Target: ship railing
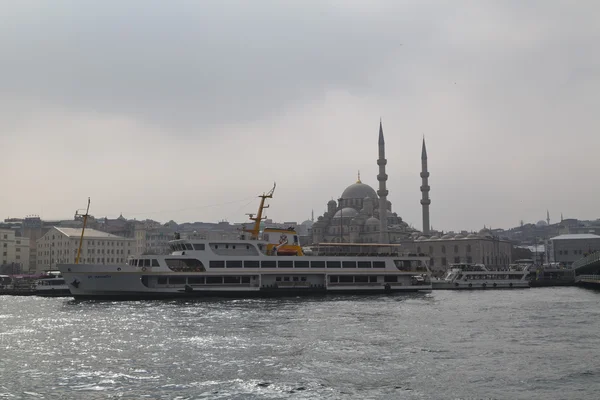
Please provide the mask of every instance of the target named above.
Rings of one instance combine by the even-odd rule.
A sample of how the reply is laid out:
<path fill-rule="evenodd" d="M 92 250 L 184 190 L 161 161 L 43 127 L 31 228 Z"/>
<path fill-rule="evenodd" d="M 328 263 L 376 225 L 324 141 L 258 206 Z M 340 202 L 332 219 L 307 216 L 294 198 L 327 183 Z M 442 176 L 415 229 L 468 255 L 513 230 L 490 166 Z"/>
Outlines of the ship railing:
<path fill-rule="evenodd" d="M 593 281 L 600 282 L 600 275 L 594 274 L 590 275 L 580 275 L 575 279 L 578 281 Z"/>

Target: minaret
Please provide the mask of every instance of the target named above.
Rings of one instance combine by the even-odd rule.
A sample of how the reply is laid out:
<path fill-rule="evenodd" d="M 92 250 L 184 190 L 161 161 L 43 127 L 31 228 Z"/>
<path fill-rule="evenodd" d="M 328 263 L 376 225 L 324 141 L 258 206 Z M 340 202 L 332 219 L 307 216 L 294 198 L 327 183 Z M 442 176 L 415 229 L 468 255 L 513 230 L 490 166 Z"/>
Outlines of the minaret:
<path fill-rule="evenodd" d="M 385 158 L 385 145 L 381 119 L 380 121 L 378 146 L 379 152 L 379 158 L 377 161 L 379 168 L 379 173 L 377 176 L 379 183 L 379 189 L 377 192 L 379 200 L 380 237 L 379 242 L 387 244 L 389 240 L 387 233 L 387 199 L 388 191 L 386 188 L 387 175 L 385 169 L 387 162 Z"/>
<path fill-rule="evenodd" d="M 430 235 L 430 229 L 429 206 L 431 202 L 429 198 L 429 194 L 430 188 L 428 184 L 428 180 L 429 174 L 427 166 L 427 155 L 425 141 L 423 136 L 422 151 L 421 159 L 422 165 L 422 170 L 420 174 L 422 180 L 422 184 L 420 188 L 422 194 L 422 198 L 420 202 L 422 206 L 423 230 L 424 235 Z"/>
<path fill-rule="evenodd" d="M 547 220 L 547 224 L 549 227 L 550 223 L 550 219 L 549 212 L 547 209 L 547 218 L 546 222 Z"/>

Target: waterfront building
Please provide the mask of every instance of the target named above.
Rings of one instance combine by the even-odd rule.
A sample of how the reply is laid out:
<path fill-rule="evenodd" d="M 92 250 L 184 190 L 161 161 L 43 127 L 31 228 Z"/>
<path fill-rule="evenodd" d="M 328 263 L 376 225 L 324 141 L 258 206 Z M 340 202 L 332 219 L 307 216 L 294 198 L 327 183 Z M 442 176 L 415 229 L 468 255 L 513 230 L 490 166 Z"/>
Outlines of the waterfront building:
<path fill-rule="evenodd" d="M 582 258 L 590 253 L 600 251 L 600 236 L 594 234 L 584 233 L 582 234 L 565 234 L 554 237 L 550 239 L 551 245 L 551 260 L 569 267 L 574 261 Z"/>
<path fill-rule="evenodd" d="M 95 264 L 125 263 L 129 256 L 134 255 L 136 248 L 135 239 L 122 237 L 92 229 L 85 229 L 80 257 L 80 263 Z M 81 229 L 75 228 L 52 227 L 47 233 L 38 240 L 37 249 L 38 248 L 36 273 L 55 268 L 57 263 L 74 263 L 76 258 L 81 236 Z"/>
<path fill-rule="evenodd" d="M 0 229 L 0 265 L 4 269 L 3 273 L 15 273 L 26 272 L 29 270 L 30 244 L 29 238 L 20 236 L 18 232 L 13 229 Z"/>
<path fill-rule="evenodd" d="M 490 229 L 485 228 L 476 233 L 461 232 L 457 233 L 447 233 L 443 235 L 436 234 L 430 237 L 422 236 L 414 238 L 412 242 L 403 243 L 405 247 L 417 254 L 427 254 L 430 258 L 430 267 L 432 271 L 446 271 L 450 264 L 467 263 L 477 263 L 484 264 L 489 270 L 506 270 L 511 262 L 513 244 L 509 241 L 493 235 Z"/>

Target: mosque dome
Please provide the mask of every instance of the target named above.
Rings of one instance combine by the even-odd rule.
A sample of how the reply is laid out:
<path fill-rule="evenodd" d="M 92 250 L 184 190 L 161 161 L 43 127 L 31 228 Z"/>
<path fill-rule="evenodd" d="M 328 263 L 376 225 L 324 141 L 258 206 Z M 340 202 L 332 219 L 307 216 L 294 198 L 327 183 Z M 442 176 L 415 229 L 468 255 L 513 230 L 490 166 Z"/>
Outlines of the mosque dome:
<path fill-rule="evenodd" d="M 327 204 L 329 205 L 333 205 L 336 206 L 337 205 L 336 200 L 335 202 L 333 199 L 329 201 L 328 202 Z"/>
<path fill-rule="evenodd" d="M 346 207 L 336 212 L 336 213 L 333 218 L 352 218 L 358 215 L 358 210 L 357 212 L 354 208 L 348 207 Z"/>
<path fill-rule="evenodd" d="M 379 226 L 380 222 L 379 219 L 378 219 L 374 217 L 371 217 L 367 219 L 365 224 L 369 226 Z"/>
<path fill-rule="evenodd" d="M 458 239 L 463 239 L 465 236 L 461 233 L 459 233 L 453 238 Z"/>
<path fill-rule="evenodd" d="M 454 235 L 452 233 L 448 233 L 444 235 L 440 238 L 446 240 L 450 239 L 454 239 Z"/>
<path fill-rule="evenodd" d="M 486 228 L 484 228 L 480 230 L 478 235 L 481 237 L 493 237 L 493 236 L 490 230 Z"/>
<path fill-rule="evenodd" d="M 426 236 L 421 236 L 417 238 L 416 241 L 424 241 L 428 239 Z"/>
<path fill-rule="evenodd" d="M 305 226 L 310 227 L 313 225 L 313 221 L 311 220 L 306 220 L 302 222 L 301 225 Z"/>
<path fill-rule="evenodd" d="M 541 220 L 536 223 L 536 227 L 544 227 L 548 225 L 546 221 L 542 220 Z"/>
<path fill-rule="evenodd" d="M 371 186 L 364 184 L 359 180 L 355 183 L 347 187 L 342 193 L 341 198 L 346 199 L 363 199 L 367 197 L 373 199 L 377 200 L 378 198 L 375 190 Z"/>
<path fill-rule="evenodd" d="M 477 234 L 473 233 L 469 233 L 471 234 L 467 235 L 467 239 L 474 239 L 478 238 Z"/>

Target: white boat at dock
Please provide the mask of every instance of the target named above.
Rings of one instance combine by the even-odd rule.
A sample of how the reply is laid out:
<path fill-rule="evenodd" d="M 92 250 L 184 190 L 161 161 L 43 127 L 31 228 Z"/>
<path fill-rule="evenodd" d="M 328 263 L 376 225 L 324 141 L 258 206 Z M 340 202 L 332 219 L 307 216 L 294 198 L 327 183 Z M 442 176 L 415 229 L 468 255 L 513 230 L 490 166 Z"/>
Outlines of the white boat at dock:
<path fill-rule="evenodd" d="M 525 270 L 489 270 L 482 264 L 473 264 L 464 263 L 460 264 L 451 264 L 449 270 L 442 279 L 432 280 L 432 288 L 435 290 L 463 290 L 486 289 L 505 289 L 528 288 L 530 287 L 528 278 L 529 272 Z"/>

